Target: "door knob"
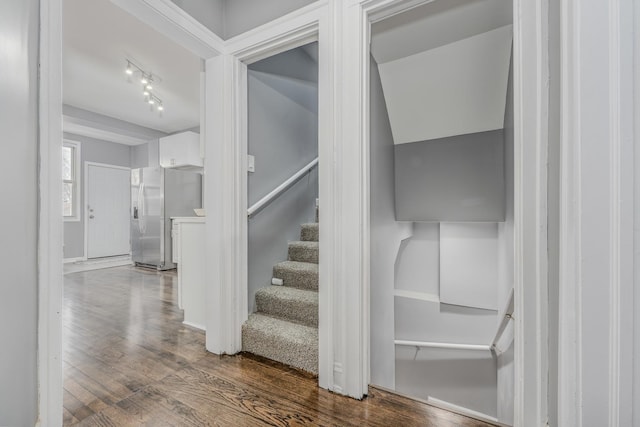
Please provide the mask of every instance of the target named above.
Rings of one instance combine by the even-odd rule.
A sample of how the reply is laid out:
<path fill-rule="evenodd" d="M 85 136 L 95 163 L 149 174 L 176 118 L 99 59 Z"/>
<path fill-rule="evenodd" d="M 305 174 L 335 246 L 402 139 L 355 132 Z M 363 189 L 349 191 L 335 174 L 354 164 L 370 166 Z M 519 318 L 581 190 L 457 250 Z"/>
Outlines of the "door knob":
<path fill-rule="evenodd" d="M 94 218 L 94 215 L 90 215 L 89 218 L 92 219 Z"/>

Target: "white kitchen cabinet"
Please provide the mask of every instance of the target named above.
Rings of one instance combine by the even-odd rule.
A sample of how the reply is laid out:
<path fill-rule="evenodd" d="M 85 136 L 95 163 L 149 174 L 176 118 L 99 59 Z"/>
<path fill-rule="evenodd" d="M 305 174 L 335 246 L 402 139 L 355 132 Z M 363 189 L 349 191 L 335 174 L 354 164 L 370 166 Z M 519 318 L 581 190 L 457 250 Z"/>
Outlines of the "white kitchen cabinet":
<path fill-rule="evenodd" d="M 184 316 L 183 323 L 190 326 L 205 330 L 205 295 L 206 291 L 205 282 L 205 242 L 204 235 L 205 217 L 174 217 L 172 221 L 172 235 L 174 239 L 174 256 L 177 263 L 178 285 L 178 295 L 179 307 L 184 310 Z"/>
<path fill-rule="evenodd" d="M 187 131 L 165 137 L 159 139 L 159 161 L 161 166 L 165 168 L 173 168 L 191 170 L 203 168 L 203 160 L 200 155 L 200 134 L 191 131 Z"/>

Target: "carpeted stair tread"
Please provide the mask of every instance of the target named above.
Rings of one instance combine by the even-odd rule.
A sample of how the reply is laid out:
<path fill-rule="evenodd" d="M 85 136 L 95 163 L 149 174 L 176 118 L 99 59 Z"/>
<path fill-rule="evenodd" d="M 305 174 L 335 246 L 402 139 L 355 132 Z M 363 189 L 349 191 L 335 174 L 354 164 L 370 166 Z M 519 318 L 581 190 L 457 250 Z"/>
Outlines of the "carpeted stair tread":
<path fill-rule="evenodd" d="M 318 223 L 306 223 L 301 225 L 301 241 L 310 241 L 319 242 L 319 230 Z"/>
<path fill-rule="evenodd" d="M 314 327 L 318 327 L 318 293 L 314 291 L 305 290 L 281 286 L 271 286 L 259 289 L 255 295 L 257 312 Z"/>
<path fill-rule="evenodd" d="M 242 326 L 242 350 L 252 353 L 316 374 L 318 369 L 318 329 L 260 314 L 256 313 L 250 315 L 247 321 Z"/>
<path fill-rule="evenodd" d="M 319 246 L 319 242 L 305 241 L 295 241 L 289 242 L 288 255 L 288 261 L 295 261 L 311 263 L 318 263 Z"/>
<path fill-rule="evenodd" d="M 284 286 L 317 291 L 318 289 L 318 264 L 305 262 L 289 261 L 284 261 L 277 264 L 273 267 L 273 277 L 278 278 L 283 280 Z"/>

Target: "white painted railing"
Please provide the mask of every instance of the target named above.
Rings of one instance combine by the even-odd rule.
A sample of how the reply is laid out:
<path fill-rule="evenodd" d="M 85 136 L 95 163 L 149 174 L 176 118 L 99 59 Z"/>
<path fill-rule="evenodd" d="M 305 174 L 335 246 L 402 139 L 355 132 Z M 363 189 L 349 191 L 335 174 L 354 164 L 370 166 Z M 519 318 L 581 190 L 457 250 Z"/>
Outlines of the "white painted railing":
<path fill-rule="evenodd" d="M 305 175 L 318 165 L 318 158 L 316 158 L 293 175 L 249 208 L 247 212 L 248 217 L 251 217 L 263 209 L 278 197 L 285 191 L 301 179 Z"/>
<path fill-rule="evenodd" d="M 437 348 L 448 349 L 465 350 L 469 350 L 490 351 L 491 349 L 490 345 L 474 344 L 461 344 L 453 343 L 431 342 L 418 341 L 400 340 L 394 340 L 395 345 L 407 346 L 419 348 Z"/>
<path fill-rule="evenodd" d="M 497 345 L 505 331 L 509 322 L 513 318 L 514 306 L 514 289 L 512 288 L 504 306 L 500 313 L 500 318 L 501 320 L 499 324 L 494 338 L 491 344 L 491 349 L 499 356 L 504 350 L 499 349 Z"/>
<path fill-rule="evenodd" d="M 503 352 L 497 345 L 507 327 L 508 324 L 512 317 L 514 309 L 514 291 L 512 287 L 504 307 L 501 312 L 501 321 L 497 329 L 494 339 L 490 345 L 476 344 L 465 344 L 451 343 L 399 340 L 394 341 L 395 345 L 415 347 L 417 351 L 421 348 L 436 348 L 461 350 L 494 351 L 498 356 Z"/>

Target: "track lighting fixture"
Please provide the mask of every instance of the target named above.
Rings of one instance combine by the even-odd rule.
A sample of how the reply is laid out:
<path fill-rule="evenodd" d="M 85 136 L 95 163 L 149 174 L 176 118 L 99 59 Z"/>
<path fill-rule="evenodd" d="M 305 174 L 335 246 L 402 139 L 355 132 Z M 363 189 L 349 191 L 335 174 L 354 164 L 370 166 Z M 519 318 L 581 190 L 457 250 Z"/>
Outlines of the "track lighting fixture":
<path fill-rule="evenodd" d="M 143 91 L 144 101 L 150 105 L 152 111 L 154 110 L 154 106 L 157 106 L 157 110 L 160 112 L 164 111 L 163 102 L 158 96 L 152 93 L 153 87 L 152 82 L 154 82 L 154 75 L 145 71 L 139 66 L 127 58 L 127 65 L 125 71 L 127 75 L 131 76 L 138 72 L 139 76 L 141 85 L 142 83 Z"/>

